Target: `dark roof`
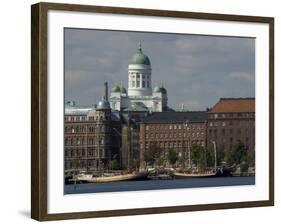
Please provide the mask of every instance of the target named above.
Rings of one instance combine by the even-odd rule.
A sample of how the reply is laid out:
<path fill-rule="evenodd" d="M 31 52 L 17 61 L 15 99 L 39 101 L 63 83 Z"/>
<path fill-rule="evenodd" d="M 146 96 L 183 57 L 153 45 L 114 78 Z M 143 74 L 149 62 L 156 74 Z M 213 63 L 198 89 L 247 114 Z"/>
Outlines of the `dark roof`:
<path fill-rule="evenodd" d="M 255 112 L 255 98 L 221 98 L 214 106 L 209 112 L 210 113 L 228 113 L 247 112 Z"/>
<path fill-rule="evenodd" d="M 190 111 L 186 112 L 155 112 L 149 115 L 141 121 L 144 123 L 183 123 L 187 122 L 194 123 L 202 123 L 206 121 L 207 119 L 207 112 L 205 111 Z"/>

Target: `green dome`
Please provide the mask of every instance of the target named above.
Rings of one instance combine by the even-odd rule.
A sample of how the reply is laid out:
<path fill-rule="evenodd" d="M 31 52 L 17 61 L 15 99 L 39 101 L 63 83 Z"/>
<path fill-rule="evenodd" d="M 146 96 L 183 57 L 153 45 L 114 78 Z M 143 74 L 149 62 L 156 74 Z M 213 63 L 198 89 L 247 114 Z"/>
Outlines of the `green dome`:
<path fill-rule="evenodd" d="M 127 93 L 126 89 L 124 87 L 121 89 L 121 93 Z"/>
<path fill-rule="evenodd" d="M 155 86 L 154 91 L 154 92 L 158 93 L 167 94 L 167 90 L 162 86 L 160 87 L 159 85 Z"/>
<path fill-rule="evenodd" d="M 156 85 L 158 86 L 155 86 L 154 91 L 155 92 L 161 92 L 161 90 L 160 86 Z"/>
<path fill-rule="evenodd" d="M 148 57 L 149 56 L 147 56 L 142 52 L 141 45 L 140 45 L 137 53 L 135 53 L 132 57 L 130 61 L 130 64 L 139 64 L 150 65 L 150 61 Z"/>
<path fill-rule="evenodd" d="M 114 85 L 111 90 L 111 92 L 120 92 L 121 90 L 119 86 L 118 85 Z"/>
<path fill-rule="evenodd" d="M 163 87 L 161 87 L 160 90 L 162 94 L 167 94 L 167 90 Z"/>

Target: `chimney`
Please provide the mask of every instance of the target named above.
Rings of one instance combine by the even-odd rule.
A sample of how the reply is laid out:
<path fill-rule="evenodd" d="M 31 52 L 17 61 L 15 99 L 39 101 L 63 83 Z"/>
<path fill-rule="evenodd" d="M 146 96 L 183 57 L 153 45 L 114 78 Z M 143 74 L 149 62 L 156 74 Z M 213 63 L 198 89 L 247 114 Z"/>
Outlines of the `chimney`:
<path fill-rule="evenodd" d="M 106 101 L 108 101 L 108 84 L 106 81 L 104 84 L 104 96 Z"/>

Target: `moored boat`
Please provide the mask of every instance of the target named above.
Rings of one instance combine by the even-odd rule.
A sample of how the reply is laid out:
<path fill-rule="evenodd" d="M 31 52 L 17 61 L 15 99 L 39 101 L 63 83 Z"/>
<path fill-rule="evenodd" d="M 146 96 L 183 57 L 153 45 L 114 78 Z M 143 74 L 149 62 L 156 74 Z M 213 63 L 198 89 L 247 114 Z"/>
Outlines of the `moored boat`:
<path fill-rule="evenodd" d="M 216 175 L 216 173 L 211 172 L 213 173 L 186 173 L 174 172 L 173 174 L 174 178 L 191 178 L 206 177 L 215 177 Z"/>
<path fill-rule="evenodd" d="M 89 183 L 98 183 L 113 182 L 122 181 L 135 180 L 139 180 L 146 179 L 148 175 L 148 172 L 137 172 L 139 173 L 124 174 L 108 176 L 94 177 L 93 175 L 85 174 L 81 174 L 76 176 L 76 180 L 80 182 Z"/>

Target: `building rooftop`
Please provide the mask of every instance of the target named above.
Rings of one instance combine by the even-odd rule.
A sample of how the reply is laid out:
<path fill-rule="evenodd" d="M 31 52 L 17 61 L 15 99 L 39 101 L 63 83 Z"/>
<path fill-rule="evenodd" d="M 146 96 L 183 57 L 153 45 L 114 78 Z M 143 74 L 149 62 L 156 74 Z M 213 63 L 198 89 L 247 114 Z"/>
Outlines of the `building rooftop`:
<path fill-rule="evenodd" d="M 207 119 L 207 112 L 205 111 L 190 111 L 186 112 L 155 112 L 148 116 L 141 121 L 144 123 L 202 123 L 206 121 Z"/>
<path fill-rule="evenodd" d="M 65 115 L 87 115 L 89 111 L 94 110 L 94 108 L 92 107 L 70 107 L 66 106 L 65 109 Z"/>
<path fill-rule="evenodd" d="M 218 103 L 215 104 L 213 108 L 210 109 L 209 113 L 237 113 L 242 112 L 240 113 L 247 112 L 255 112 L 255 98 L 221 98 Z"/>

